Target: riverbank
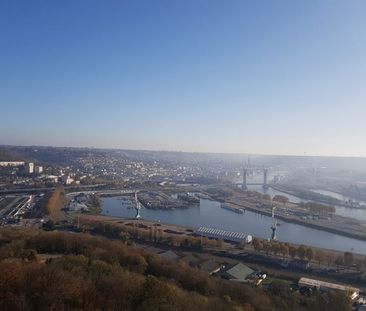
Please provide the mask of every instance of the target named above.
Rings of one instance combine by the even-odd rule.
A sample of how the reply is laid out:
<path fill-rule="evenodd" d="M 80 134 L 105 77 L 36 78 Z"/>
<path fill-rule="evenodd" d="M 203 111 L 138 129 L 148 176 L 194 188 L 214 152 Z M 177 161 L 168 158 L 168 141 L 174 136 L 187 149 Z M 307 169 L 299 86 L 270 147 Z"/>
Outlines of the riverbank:
<path fill-rule="evenodd" d="M 314 214 L 309 211 L 306 211 L 297 204 L 291 202 L 284 204 L 284 203 L 268 201 L 262 198 L 260 193 L 256 196 L 249 196 L 244 192 L 227 188 L 227 193 L 231 193 L 226 198 L 222 197 L 219 201 L 222 203 L 231 204 L 231 208 L 243 209 L 262 215 L 269 217 L 273 216 L 271 208 L 274 203 L 278 207 L 276 211 L 275 217 L 288 223 L 291 223 L 326 232 L 339 235 L 344 237 L 356 239 L 362 241 L 366 241 L 366 222 L 355 219 L 334 214 L 329 217 L 314 217 L 313 219 L 309 219 Z M 305 215 L 303 219 L 301 215 Z"/>
<path fill-rule="evenodd" d="M 279 214 L 276 214 L 276 219 L 278 219 L 296 224 L 323 231 L 340 235 L 351 238 L 357 239 L 362 241 L 366 241 L 366 225 L 355 221 L 349 218 L 333 215 L 332 220 L 316 221 L 304 220 L 294 216 L 287 216 Z M 242 202 L 242 200 L 238 201 L 237 199 L 228 199 L 227 202 L 238 207 L 239 208 L 243 208 L 254 212 L 263 215 L 270 217 L 273 215 L 270 209 L 266 210 L 248 202 Z"/>
<path fill-rule="evenodd" d="M 348 204 L 348 203 L 338 199 L 312 191 L 308 190 L 295 189 L 291 188 L 290 190 L 287 186 L 280 185 L 282 186 L 276 185 L 278 186 L 271 185 L 270 187 L 275 190 L 280 192 L 306 200 L 321 203 L 330 205 L 334 206 L 334 205 L 355 209 L 364 209 L 364 208 L 360 206 L 356 206 Z"/>
<path fill-rule="evenodd" d="M 187 209 L 156 210 L 143 208 L 140 213 L 142 218 L 151 220 L 157 223 L 167 223 L 196 228 L 201 226 L 239 232 L 266 239 L 270 238 L 271 234 L 271 225 L 272 221 L 269 213 L 271 210 L 271 202 L 259 199 L 256 197 L 249 197 L 244 193 L 240 191 L 224 198 L 221 202 L 229 201 L 236 198 L 239 204 L 253 201 L 248 207 L 254 207 L 257 205 L 261 210 L 269 212 L 267 214 L 261 213 L 257 210 L 251 210 L 247 209 L 243 214 L 240 214 L 221 208 L 219 201 L 209 201 L 202 198 L 199 205 L 194 205 Z M 280 241 L 289 243 L 310 245 L 316 247 L 332 249 L 345 252 L 357 250 L 358 252 L 366 255 L 366 243 L 362 240 L 353 238 L 319 229 L 306 225 L 298 224 L 293 221 L 287 219 L 279 225 L 277 236 Z M 104 198 L 102 204 L 103 210 L 102 214 L 109 216 L 123 217 L 133 219 L 136 214 L 135 210 L 122 205 L 118 199 L 112 198 Z M 276 215 L 281 214 L 285 215 L 289 213 L 294 215 L 295 207 L 291 204 L 287 203 L 285 208 L 278 204 L 276 211 Z M 349 223 L 347 228 L 341 227 L 347 230 L 354 225 Z M 302 212 L 307 212 L 303 208 Z"/>
<path fill-rule="evenodd" d="M 198 228 L 194 227 L 186 226 L 163 222 L 146 219 L 137 219 L 119 216 L 94 215 L 86 214 L 79 214 L 80 224 L 99 221 L 112 224 L 124 226 L 131 226 L 133 223 L 142 225 L 143 228 L 150 227 L 157 227 L 171 234 L 183 237 L 192 235 Z M 338 250 L 321 247 L 312 246 L 305 243 L 303 244 L 309 246 L 315 250 L 320 250 L 325 252 L 330 253 L 334 256 L 343 256 L 344 252 Z M 360 253 L 354 252 L 355 256 L 359 256 L 359 258 L 364 258 L 365 255 Z M 297 247 L 302 244 L 295 243 L 291 243 L 285 242 L 289 245 Z M 259 237 L 255 236 L 253 237 L 262 240 L 264 239 Z M 285 241 L 277 241 L 279 242 L 283 242 Z M 231 245 L 233 243 L 227 243 Z"/>

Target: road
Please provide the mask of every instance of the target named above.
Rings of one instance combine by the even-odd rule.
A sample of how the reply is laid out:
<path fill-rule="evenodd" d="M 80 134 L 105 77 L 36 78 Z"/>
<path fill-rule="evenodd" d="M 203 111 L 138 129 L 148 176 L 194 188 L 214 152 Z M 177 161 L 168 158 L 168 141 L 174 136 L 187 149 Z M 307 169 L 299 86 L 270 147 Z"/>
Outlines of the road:
<path fill-rule="evenodd" d="M 55 190 L 56 187 L 43 187 L 41 188 L 20 188 L 10 189 L 0 190 L 0 195 L 3 194 L 22 193 L 27 193 L 42 192 Z M 97 184 L 93 185 L 89 185 L 73 186 L 65 186 L 64 188 L 65 190 L 78 189 L 92 188 L 96 188 L 101 187 L 106 185 L 104 184 Z"/>

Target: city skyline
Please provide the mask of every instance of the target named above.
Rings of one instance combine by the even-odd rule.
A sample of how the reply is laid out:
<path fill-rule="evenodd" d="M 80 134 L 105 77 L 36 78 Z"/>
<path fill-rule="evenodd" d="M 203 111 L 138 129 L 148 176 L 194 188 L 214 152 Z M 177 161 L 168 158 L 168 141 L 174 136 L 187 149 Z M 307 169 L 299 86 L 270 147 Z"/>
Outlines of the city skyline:
<path fill-rule="evenodd" d="M 343 156 L 366 156 L 366 145 L 362 144 L 366 126 L 364 121 L 366 94 L 364 83 L 366 76 L 366 3 L 359 1 L 306 2 L 280 1 L 273 3 L 258 3 L 246 1 L 234 1 L 229 4 L 219 1 L 154 2 L 110 1 L 104 3 L 85 1 L 64 1 L 60 4 L 44 2 L 11 1 L 0 3 L 0 83 L 0 145 L 36 145 L 226 153 Z"/>

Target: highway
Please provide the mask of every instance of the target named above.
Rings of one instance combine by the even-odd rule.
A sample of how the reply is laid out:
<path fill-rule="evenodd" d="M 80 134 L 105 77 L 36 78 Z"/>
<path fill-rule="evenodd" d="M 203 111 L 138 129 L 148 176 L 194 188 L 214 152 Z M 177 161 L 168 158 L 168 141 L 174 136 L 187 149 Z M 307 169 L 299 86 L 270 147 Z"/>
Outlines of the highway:
<path fill-rule="evenodd" d="M 13 218 L 25 212 L 25 208 L 28 206 L 29 208 L 32 201 L 32 196 L 11 196 L 9 197 L 2 197 L 0 201 L 0 218 Z"/>
<path fill-rule="evenodd" d="M 43 187 L 41 188 L 22 188 L 8 189 L 0 190 L 0 195 L 3 194 L 22 193 L 35 193 L 49 191 L 55 190 L 56 187 Z M 66 190 L 77 189 L 94 188 L 98 188 L 106 185 L 104 184 L 98 184 L 94 185 L 90 185 L 72 186 L 65 186 L 64 189 Z"/>

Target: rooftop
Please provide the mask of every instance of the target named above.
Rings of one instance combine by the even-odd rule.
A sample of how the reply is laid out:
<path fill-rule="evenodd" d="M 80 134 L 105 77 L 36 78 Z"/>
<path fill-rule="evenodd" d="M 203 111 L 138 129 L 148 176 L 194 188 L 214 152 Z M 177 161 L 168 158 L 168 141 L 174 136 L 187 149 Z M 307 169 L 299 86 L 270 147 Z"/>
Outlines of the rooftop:
<path fill-rule="evenodd" d="M 230 265 L 224 268 L 223 268 L 221 273 L 224 278 L 240 280 L 245 280 L 248 276 L 254 272 L 252 269 L 240 263 L 239 263 L 235 265 Z"/>
<path fill-rule="evenodd" d="M 237 242 L 239 242 L 245 239 L 247 235 L 244 233 L 228 231 L 220 229 L 211 228 L 205 227 L 200 227 L 199 229 L 195 231 L 196 234 L 202 236 L 226 240 Z"/>

